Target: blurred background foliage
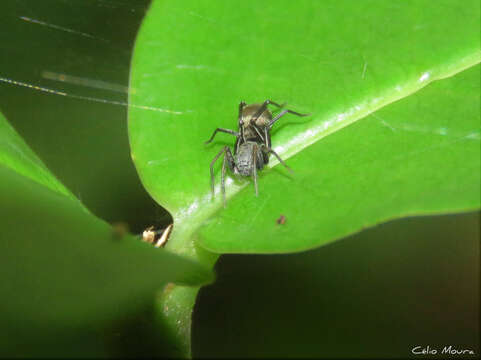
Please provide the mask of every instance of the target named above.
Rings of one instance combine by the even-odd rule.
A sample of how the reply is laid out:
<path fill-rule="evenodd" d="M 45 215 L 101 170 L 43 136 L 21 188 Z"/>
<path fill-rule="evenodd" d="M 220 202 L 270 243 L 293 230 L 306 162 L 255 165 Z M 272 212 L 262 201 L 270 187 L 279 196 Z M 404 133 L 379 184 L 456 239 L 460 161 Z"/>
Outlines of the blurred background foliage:
<path fill-rule="evenodd" d="M 1 43 L 0 76 L 33 85 L 104 101 L 100 102 L 76 99 L 0 82 L 0 110 L 28 144 L 54 174 L 96 215 L 110 222 L 119 221 L 127 222 L 135 233 L 152 224 L 168 223 L 169 215 L 150 198 L 141 185 L 131 160 L 127 132 L 127 108 L 110 102 L 127 102 L 127 94 L 120 89 L 128 87 L 129 69 L 131 53 L 137 30 L 149 4 L 147 0 L 130 1 L 126 0 L 118 1 L 74 0 L 70 1 L 52 0 L 39 1 L 25 0 L 7 0 L 2 2 L 0 39 Z M 120 86 L 119 91 L 113 91 L 48 79 L 45 74 L 49 72 L 74 76 Z"/>

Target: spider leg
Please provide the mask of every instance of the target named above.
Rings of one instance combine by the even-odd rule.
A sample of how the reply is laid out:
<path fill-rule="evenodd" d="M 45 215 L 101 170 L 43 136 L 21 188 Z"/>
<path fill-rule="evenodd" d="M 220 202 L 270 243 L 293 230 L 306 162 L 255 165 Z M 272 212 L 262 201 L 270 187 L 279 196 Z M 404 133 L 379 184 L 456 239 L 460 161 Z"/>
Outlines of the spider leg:
<path fill-rule="evenodd" d="M 217 128 L 214 132 L 209 140 L 204 143 L 205 144 L 207 144 L 211 142 L 214 138 L 217 133 L 218 132 L 222 132 L 230 134 L 236 136 L 236 137 L 239 136 L 239 133 L 229 129 L 219 128 Z"/>
<path fill-rule="evenodd" d="M 243 123 L 242 118 L 243 108 L 245 107 L 246 103 L 243 101 L 242 100 L 239 104 L 238 121 L 238 127 L 240 131 L 240 135 L 244 143 L 246 141 L 244 135 Z"/>
<path fill-rule="evenodd" d="M 262 151 L 264 162 L 264 164 L 268 164 L 269 160 L 269 157 L 268 152 L 264 151 L 264 149 L 269 149 L 271 146 L 271 139 L 270 135 L 269 130 L 267 127 L 264 127 L 264 134 L 263 143 L 260 150 Z"/>
<path fill-rule="evenodd" d="M 224 209 L 226 206 L 226 199 L 225 184 L 226 164 L 227 164 L 229 168 L 233 173 L 236 166 L 235 163 L 234 158 L 229 147 L 226 146 L 222 151 L 225 153 L 223 160 L 222 170 L 221 175 L 221 189 L 223 200 Z"/>
<path fill-rule="evenodd" d="M 258 192 L 257 175 L 257 155 L 258 149 L 257 144 L 254 144 L 252 153 L 253 159 L 253 177 L 254 181 L 255 191 L 256 196 L 258 196 Z"/>
<path fill-rule="evenodd" d="M 225 186 L 225 182 L 226 164 L 226 156 L 224 155 L 221 173 L 221 189 L 223 201 L 224 209 L 226 206 L 226 201 Z"/>
<path fill-rule="evenodd" d="M 215 163 L 222 154 L 227 150 L 224 149 L 229 147 L 225 146 L 213 159 L 211 162 L 210 166 L 211 184 L 211 189 L 212 199 L 214 196 L 214 188 L 215 182 L 214 169 L 214 165 Z"/>
<path fill-rule="evenodd" d="M 285 164 L 285 163 L 275 151 L 268 147 L 263 146 L 264 150 L 268 153 L 272 153 L 284 167 L 289 170 L 289 173 L 290 171 L 292 175 L 293 173 L 293 172 L 291 168 Z"/>
<path fill-rule="evenodd" d="M 283 106 L 281 105 L 280 105 L 268 99 L 266 100 L 265 100 L 259 109 L 252 117 L 252 118 L 254 121 L 267 109 L 267 105 L 271 104 L 280 108 Z"/>
<path fill-rule="evenodd" d="M 264 141 L 265 143 L 265 139 L 257 125 L 253 124 L 252 125 L 252 126 L 263 143 Z"/>
<path fill-rule="evenodd" d="M 271 141 L 268 127 L 265 127 L 264 130 L 264 136 L 265 136 L 264 140 L 264 144 L 266 148 L 270 148 L 271 144 Z"/>
<path fill-rule="evenodd" d="M 287 113 L 290 113 L 299 116 L 307 116 L 311 114 L 304 114 L 298 113 L 288 109 L 284 109 L 286 110 L 282 110 L 268 125 L 268 126 L 266 127 L 270 129 L 277 120 L 278 120 Z"/>

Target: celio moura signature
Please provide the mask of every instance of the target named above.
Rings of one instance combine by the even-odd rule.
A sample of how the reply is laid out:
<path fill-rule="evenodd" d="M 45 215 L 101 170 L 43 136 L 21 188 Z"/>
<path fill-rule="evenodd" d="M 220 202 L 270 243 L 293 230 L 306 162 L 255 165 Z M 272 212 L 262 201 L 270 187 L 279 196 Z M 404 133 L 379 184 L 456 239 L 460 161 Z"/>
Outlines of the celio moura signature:
<path fill-rule="evenodd" d="M 453 345 L 445 346 L 443 348 L 439 353 L 438 349 L 433 348 L 428 345 L 429 346 L 422 347 L 424 346 L 417 346 L 412 348 L 411 352 L 416 355 L 435 355 L 439 354 L 462 355 L 475 355 L 474 351 L 470 349 L 456 349 Z"/>

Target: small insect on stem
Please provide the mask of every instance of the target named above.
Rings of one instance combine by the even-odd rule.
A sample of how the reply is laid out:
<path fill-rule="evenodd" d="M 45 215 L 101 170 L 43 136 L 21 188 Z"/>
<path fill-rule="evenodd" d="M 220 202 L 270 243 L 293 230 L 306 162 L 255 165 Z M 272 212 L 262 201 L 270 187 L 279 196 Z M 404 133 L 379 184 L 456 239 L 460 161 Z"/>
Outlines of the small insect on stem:
<path fill-rule="evenodd" d="M 212 197 L 214 197 L 215 182 L 214 171 L 214 165 L 219 158 L 223 155 L 223 161 L 221 173 L 221 191 L 223 198 L 224 207 L 226 206 L 225 183 L 226 168 L 228 167 L 233 174 L 243 176 L 252 176 L 254 181 L 255 193 L 258 197 L 258 177 L 257 173 L 268 163 L 270 154 L 273 154 L 281 164 L 287 168 L 291 173 L 292 171 L 271 147 L 271 136 L 270 131 L 274 124 L 283 116 L 288 113 L 298 116 L 307 116 L 311 114 L 303 114 L 287 109 L 283 109 L 283 105 L 280 105 L 270 100 L 266 100 L 262 103 L 259 103 L 247 105 L 244 101 L 240 102 L 238 113 L 238 127 L 237 131 L 223 128 L 216 128 L 209 140 L 205 144 L 211 143 L 217 133 L 221 132 L 229 134 L 236 137 L 233 154 L 229 146 L 224 146 L 222 150 L 214 157 L 210 165 L 211 187 Z M 272 105 L 282 109 L 274 118 L 267 105 Z"/>
<path fill-rule="evenodd" d="M 166 243 L 170 235 L 173 225 L 174 224 L 170 224 L 167 228 L 155 231 L 153 226 L 151 226 L 144 230 L 142 234 L 142 240 L 151 244 L 155 246 L 156 247 L 163 247 Z"/>

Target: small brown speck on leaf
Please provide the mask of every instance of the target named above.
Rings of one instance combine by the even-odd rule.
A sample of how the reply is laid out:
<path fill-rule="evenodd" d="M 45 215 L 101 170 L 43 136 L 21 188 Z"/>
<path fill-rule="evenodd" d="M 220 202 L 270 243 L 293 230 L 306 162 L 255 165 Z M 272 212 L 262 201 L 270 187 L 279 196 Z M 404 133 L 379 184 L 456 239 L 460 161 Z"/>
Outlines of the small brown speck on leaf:
<path fill-rule="evenodd" d="M 279 218 L 276 221 L 276 222 L 278 225 L 282 225 L 285 224 L 286 221 L 286 217 L 285 216 L 281 214 Z"/>

